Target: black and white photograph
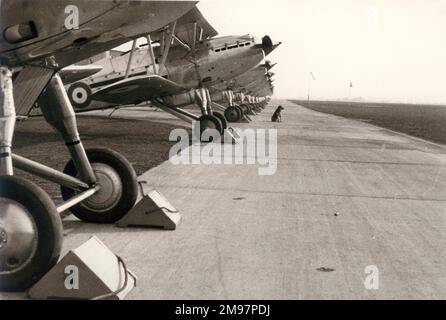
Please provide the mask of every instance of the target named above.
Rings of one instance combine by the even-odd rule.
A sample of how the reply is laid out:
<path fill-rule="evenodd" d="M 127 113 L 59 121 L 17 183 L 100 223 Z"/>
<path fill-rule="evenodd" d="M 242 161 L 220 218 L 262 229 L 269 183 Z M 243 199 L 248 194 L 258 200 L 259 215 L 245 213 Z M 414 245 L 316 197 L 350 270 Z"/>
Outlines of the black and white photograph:
<path fill-rule="evenodd" d="M 279 313 L 278 302 L 332 301 L 445 300 L 446 292 L 446 0 L 211 0 L 189 1 L 113 0 L 0 0 L 0 298 L 5 304 L 25 300 L 83 300 L 145 301 L 159 307 L 161 318 L 272 318 Z"/>

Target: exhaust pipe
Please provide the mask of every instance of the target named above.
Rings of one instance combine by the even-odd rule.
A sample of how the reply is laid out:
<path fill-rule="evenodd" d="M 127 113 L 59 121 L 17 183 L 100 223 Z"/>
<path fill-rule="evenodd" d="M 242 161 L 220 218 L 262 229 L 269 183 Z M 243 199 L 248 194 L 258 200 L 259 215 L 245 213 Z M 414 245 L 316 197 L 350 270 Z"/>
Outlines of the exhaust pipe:
<path fill-rule="evenodd" d="M 266 62 L 260 66 L 263 67 L 268 71 L 270 70 L 278 64 L 276 63 L 273 64 L 271 61 L 267 60 L 268 61 L 264 61 Z"/>

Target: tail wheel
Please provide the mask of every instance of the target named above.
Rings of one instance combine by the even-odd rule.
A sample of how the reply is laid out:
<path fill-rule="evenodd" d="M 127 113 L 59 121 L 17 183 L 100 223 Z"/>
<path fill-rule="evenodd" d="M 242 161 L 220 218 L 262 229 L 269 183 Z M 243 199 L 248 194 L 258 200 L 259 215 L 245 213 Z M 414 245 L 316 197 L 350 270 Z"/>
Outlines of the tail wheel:
<path fill-rule="evenodd" d="M 226 119 L 224 115 L 222 113 L 218 112 L 213 112 L 213 115 L 218 118 L 221 122 L 222 124 L 223 130 L 226 130 L 228 128 L 228 124 Z"/>
<path fill-rule="evenodd" d="M 136 203 L 138 192 L 137 176 L 132 166 L 125 157 L 114 151 L 103 148 L 85 150 L 96 176 L 97 180 L 97 185 L 101 188 L 96 194 L 71 209 L 72 213 L 81 220 L 86 222 L 104 224 L 114 223 L 121 219 Z M 64 173 L 77 178 L 78 173 L 71 159 L 64 169 Z M 75 191 L 65 187 L 61 187 L 62 198 L 67 201 L 76 195 Z"/>
<path fill-rule="evenodd" d="M 241 108 L 234 106 L 229 106 L 225 111 L 225 115 L 226 119 L 230 122 L 235 122 L 239 121 L 242 117 L 242 112 Z"/>
<path fill-rule="evenodd" d="M 24 291 L 33 285 L 51 269 L 57 262 L 60 256 L 63 238 L 63 229 L 60 217 L 54 204 L 49 195 L 36 185 L 26 180 L 12 176 L 1 176 L 0 181 L 0 291 Z"/>
<path fill-rule="evenodd" d="M 82 109 L 86 108 L 90 105 L 92 92 L 90 87 L 86 84 L 81 82 L 71 85 L 68 91 L 68 95 L 71 103 L 75 109 Z"/>

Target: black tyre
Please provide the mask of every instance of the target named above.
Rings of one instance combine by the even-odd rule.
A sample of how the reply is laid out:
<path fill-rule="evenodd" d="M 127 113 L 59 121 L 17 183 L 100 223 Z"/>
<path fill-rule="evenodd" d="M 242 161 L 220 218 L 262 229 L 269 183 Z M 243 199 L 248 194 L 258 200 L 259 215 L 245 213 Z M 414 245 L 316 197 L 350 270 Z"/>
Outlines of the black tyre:
<path fill-rule="evenodd" d="M 248 105 L 239 105 L 241 106 L 236 106 L 242 111 L 243 115 L 244 115 L 248 114 L 249 110 L 250 109 L 246 106 Z"/>
<path fill-rule="evenodd" d="M 240 111 L 241 115 L 240 119 L 242 119 L 244 117 L 245 113 L 243 109 L 239 106 L 236 106 L 236 108 Z"/>
<path fill-rule="evenodd" d="M 97 184 L 101 189 L 94 195 L 78 205 L 71 208 L 70 211 L 77 217 L 83 221 L 92 223 L 107 224 L 111 224 L 116 222 L 122 218 L 135 205 L 138 194 L 138 186 L 136 173 L 132 166 L 127 159 L 115 151 L 103 148 L 89 149 L 86 152 L 97 178 Z M 64 173 L 76 177 L 78 173 L 71 159 L 64 169 Z M 76 195 L 75 191 L 65 187 L 61 187 L 62 198 L 66 201 Z"/>
<path fill-rule="evenodd" d="M 225 118 L 226 118 L 228 122 L 232 122 L 232 123 L 240 121 L 242 117 L 242 111 L 239 107 L 233 106 L 229 106 L 225 111 Z"/>
<path fill-rule="evenodd" d="M 56 264 L 60 256 L 63 238 L 63 229 L 60 217 L 54 204 L 49 195 L 36 185 L 26 180 L 12 176 L 0 176 L 0 291 L 15 292 L 24 291 L 32 286 Z"/>
<path fill-rule="evenodd" d="M 68 90 L 68 94 L 70 101 L 72 105 L 75 109 L 82 109 L 87 108 L 90 104 L 92 100 L 91 99 L 92 92 L 90 87 L 86 84 L 81 82 L 79 82 L 70 86 Z"/>
<path fill-rule="evenodd" d="M 228 128 L 228 124 L 226 119 L 224 115 L 222 113 L 218 112 L 213 112 L 213 115 L 219 119 L 222 124 L 223 130 L 226 130 Z"/>
<path fill-rule="evenodd" d="M 200 141 L 205 142 L 209 142 L 211 141 L 206 141 L 202 139 L 203 133 L 207 130 L 213 130 L 211 129 L 218 131 L 221 136 L 224 132 L 223 125 L 221 121 L 215 116 L 211 115 L 205 115 L 201 117 L 200 117 L 196 124 L 200 126 L 199 130 L 197 129 L 194 130 L 196 134 L 200 133 L 200 137 L 197 137 Z"/>

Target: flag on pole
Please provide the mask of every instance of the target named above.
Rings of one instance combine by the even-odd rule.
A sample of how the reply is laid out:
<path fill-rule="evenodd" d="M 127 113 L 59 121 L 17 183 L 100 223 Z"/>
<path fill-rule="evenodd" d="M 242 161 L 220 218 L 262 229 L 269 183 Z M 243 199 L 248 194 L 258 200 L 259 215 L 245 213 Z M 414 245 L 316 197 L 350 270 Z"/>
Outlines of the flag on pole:
<path fill-rule="evenodd" d="M 350 80 L 350 88 L 353 88 L 353 84 Z"/>

